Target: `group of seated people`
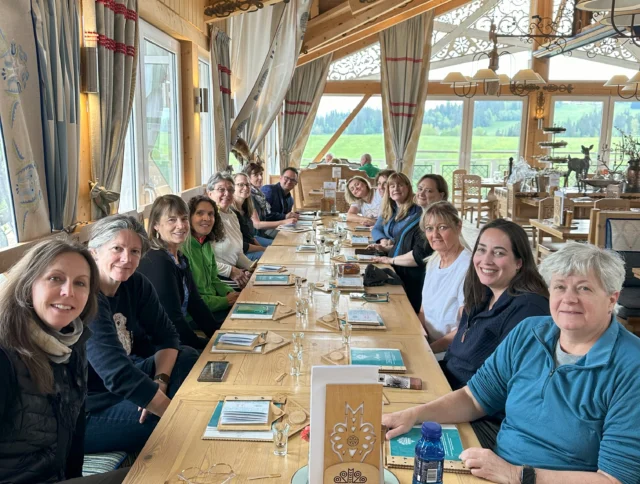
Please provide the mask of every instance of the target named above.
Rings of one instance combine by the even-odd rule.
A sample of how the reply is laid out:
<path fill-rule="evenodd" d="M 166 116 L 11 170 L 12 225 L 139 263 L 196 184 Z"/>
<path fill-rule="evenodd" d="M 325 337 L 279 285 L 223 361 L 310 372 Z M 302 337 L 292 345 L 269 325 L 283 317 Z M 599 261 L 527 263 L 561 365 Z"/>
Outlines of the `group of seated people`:
<path fill-rule="evenodd" d="M 448 186 L 440 175 L 426 175 L 418 181 L 416 194 L 407 175 L 382 170 L 372 186 L 364 176 L 350 179 L 347 188 L 351 204 L 347 220 L 371 225 L 375 248 L 387 254 L 376 260 L 393 264 L 405 283 L 409 300 L 424 326 L 433 353 L 442 353 L 441 367 L 454 392 L 429 403 L 382 417 L 390 438 L 402 434 L 421 421 L 448 423 L 471 422 L 484 449 L 467 449 L 461 457 L 474 474 L 494 482 L 581 483 L 638 483 L 640 474 L 640 383 L 640 340 L 615 320 L 615 306 L 626 271 L 619 255 L 587 244 L 570 243 L 536 267 L 527 234 L 519 225 L 499 218 L 483 226 L 472 250 L 462 237 L 462 219 L 448 199 Z M 117 450 L 140 451 L 211 336 L 219 328 L 249 276 L 250 264 L 243 246 L 265 247 L 271 239 L 265 233 L 295 218 L 291 193 L 298 175 L 295 169 L 285 169 L 278 184 L 262 188 L 262 167 L 249 165 L 243 175 L 214 174 L 204 194 L 186 202 L 176 195 L 161 196 L 153 203 L 147 232 L 137 219 L 119 214 L 94 222 L 87 247 L 54 238 L 35 245 L 13 266 L 0 292 L 0 482 L 54 482 L 80 476 L 83 454 Z M 113 475 L 113 482 L 122 482 L 122 471 Z"/>
<path fill-rule="evenodd" d="M 360 166 L 358 170 L 366 172 L 367 175 L 372 178 L 375 177 L 380 170 L 379 168 L 372 164 L 372 158 L 370 154 L 366 153 L 361 156 L 360 162 Z M 340 163 L 343 161 L 339 158 L 336 158 L 331 152 L 327 152 L 321 163 Z"/>

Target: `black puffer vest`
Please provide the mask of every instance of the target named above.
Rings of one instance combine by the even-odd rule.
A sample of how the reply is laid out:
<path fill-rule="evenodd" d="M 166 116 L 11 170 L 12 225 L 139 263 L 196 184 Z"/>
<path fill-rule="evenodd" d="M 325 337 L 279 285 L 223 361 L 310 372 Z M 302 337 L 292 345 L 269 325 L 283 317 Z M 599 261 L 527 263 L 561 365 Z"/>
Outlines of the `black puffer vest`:
<path fill-rule="evenodd" d="M 57 482 L 66 478 L 65 473 L 69 451 L 77 421 L 86 396 L 87 386 L 87 370 L 86 341 L 91 333 L 86 327 L 78 342 L 72 347 L 73 351 L 67 364 L 51 364 L 54 374 L 54 393 L 47 395 L 40 393 L 31 378 L 26 366 L 18 355 L 13 351 L 4 349 L 12 364 L 16 379 L 15 398 L 0 425 L 0 483 L 26 483 Z"/>

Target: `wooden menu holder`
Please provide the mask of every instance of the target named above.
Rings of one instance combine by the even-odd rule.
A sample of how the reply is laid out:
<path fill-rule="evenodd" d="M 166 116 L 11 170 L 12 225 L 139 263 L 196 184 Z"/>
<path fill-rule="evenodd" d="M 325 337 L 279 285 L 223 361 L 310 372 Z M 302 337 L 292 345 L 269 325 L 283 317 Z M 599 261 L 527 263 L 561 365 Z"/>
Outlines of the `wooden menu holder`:
<path fill-rule="evenodd" d="M 382 386 L 373 384 L 327 384 L 326 389 L 324 463 L 323 484 L 339 482 L 380 482 L 382 474 L 382 440 L 381 436 L 382 398 Z"/>

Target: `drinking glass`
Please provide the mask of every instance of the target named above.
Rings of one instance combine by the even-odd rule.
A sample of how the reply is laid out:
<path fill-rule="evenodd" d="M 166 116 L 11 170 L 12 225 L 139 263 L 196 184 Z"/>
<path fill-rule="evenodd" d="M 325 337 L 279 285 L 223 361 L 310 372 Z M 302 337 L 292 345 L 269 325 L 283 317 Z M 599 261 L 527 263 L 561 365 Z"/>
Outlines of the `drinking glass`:
<path fill-rule="evenodd" d="M 351 342 L 352 326 L 351 324 L 345 321 L 342 325 L 341 328 L 342 339 L 343 345 L 349 346 Z"/>
<path fill-rule="evenodd" d="M 280 456 L 284 456 L 287 454 L 288 440 L 288 436 L 290 427 L 289 424 L 282 422 L 274 424 L 272 428 L 273 435 L 274 449 L 274 455 Z"/>
<path fill-rule="evenodd" d="M 308 285 L 308 304 L 310 308 L 314 306 L 315 286 L 315 284 L 310 282 Z"/>
<path fill-rule="evenodd" d="M 300 376 L 301 372 L 301 358 L 302 354 L 298 352 L 292 351 L 288 355 L 290 362 L 290 376 Z"/>
<path fill-rule="evenodd" d="M 308 318 L 308 312 L 309 302 L 308 297 L 303 297 L 302 295 L 296 299 L 296 317 L 300 318 L 304 324 L 304 319 Z"/>
<path fill-rule="evenodd" d="M 307 231 L 305 235 L 305 244 L 311 244 L 312 242 L 312 233 L 311 231 Z"/>
<path fill-rule="evenodd" d="M 303 350 L 304 332 L 294 332 L 292 334 L 293 352 L 298 354 L 302 352 Z"/>
<path fill-rule="evenodd" d="M 316 255 L 321 257 L 324 253 L 324 238 L 316 238 L 316 243 L 315 241 L 316 249 Z"/>
<path fill-rule="evenodd" d="M 338 276 L 338 265 L 337 263 L 333 263 L 330 267 L 330 280 L 334 282 L 335 282 Z"/>
<path fill-rule="evenodd" d="M 302 288 L 303 283 L 303 279 L 300 277 L 295 277 L 294 281 L 295 285 L 295 291 L 296 297 L 297 297 Z"/>
<path fill-rule="evenodd" d="M 338 278 L 343 278 L 344 276 L 344 271 L 345 267 L 344 264 L 338 264 L 337 266 L 338 274 Z"/>
<path fill-rule="evenodd" d="M 339 289 L 338 289 L 333 288 L 331 292 L 331 311 L 333 312 L 338 311 L 339 304 L 340 298 L 341 293 Z"/>

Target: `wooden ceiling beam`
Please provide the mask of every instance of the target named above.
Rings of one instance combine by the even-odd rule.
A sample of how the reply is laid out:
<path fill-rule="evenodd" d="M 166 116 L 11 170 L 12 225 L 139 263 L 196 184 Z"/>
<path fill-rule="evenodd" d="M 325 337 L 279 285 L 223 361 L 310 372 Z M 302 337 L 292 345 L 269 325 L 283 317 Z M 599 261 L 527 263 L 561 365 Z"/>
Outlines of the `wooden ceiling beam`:
<path fill-rule="evenodd" d="M 306 44 L 303 47 L 303 52 L 299 57 L 297 65 L 300 66 L 331 53 L 347 47 L 356 43 L 360 43 L 361 49 L 375 42 L 376 34 L 397 24 L 435 8 L 434 16 L 438 16 L 446 13 L 465 4 L 469 0 L 414 0 L 402 9 L 397 9 L 380 17 L 374 22 L 363 27 L 353 32 L 345 33 L 340 37 L 325 45 L 313 51 L 309 50 Z"/>
<path fill-rule="evenodd" d="M 205 19 L 205 23 L 208 24 L 219 21 L 219 20 L 228 18 L 242 14 L 254 12 L 258 10 L 258 8 L 251 8 L 247 10 L 241 10 L 239 9 L 232 12 L 228 15 L 224 17 L 207 16 L 207 15 L 203 13 Z M 285 0 L 262 0 L 263 8 L 275 4 L 280 3 Z"/>

